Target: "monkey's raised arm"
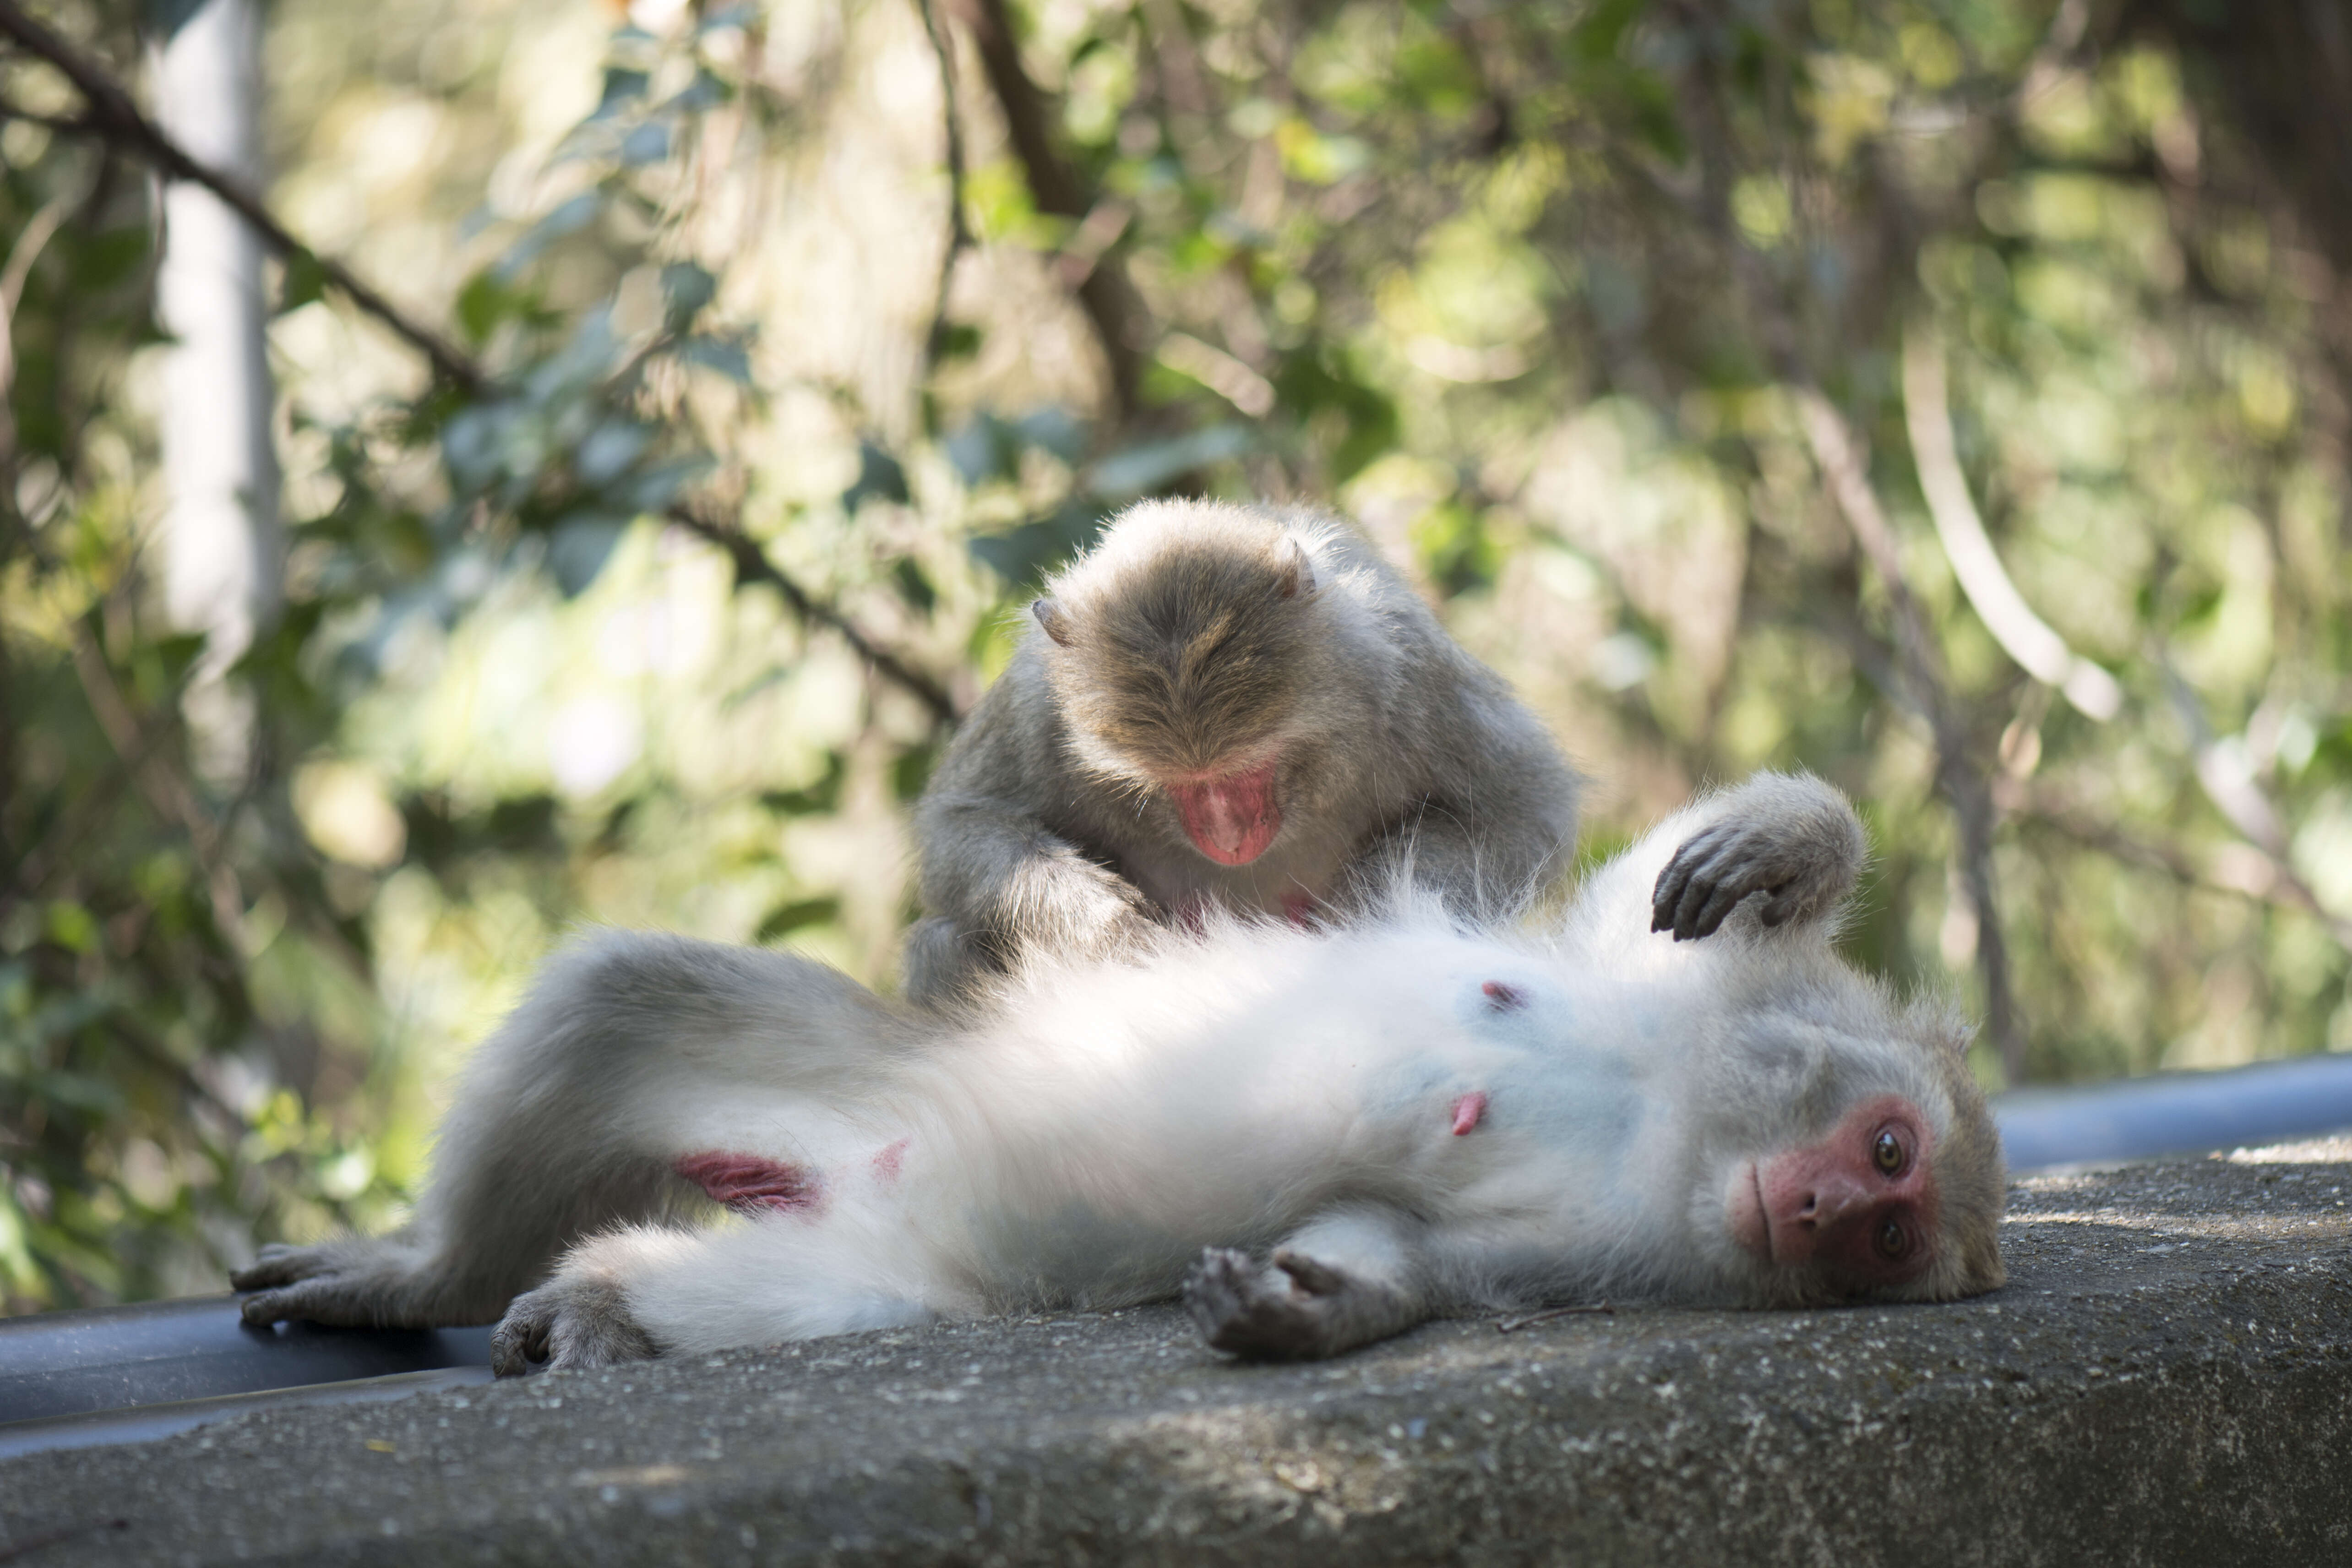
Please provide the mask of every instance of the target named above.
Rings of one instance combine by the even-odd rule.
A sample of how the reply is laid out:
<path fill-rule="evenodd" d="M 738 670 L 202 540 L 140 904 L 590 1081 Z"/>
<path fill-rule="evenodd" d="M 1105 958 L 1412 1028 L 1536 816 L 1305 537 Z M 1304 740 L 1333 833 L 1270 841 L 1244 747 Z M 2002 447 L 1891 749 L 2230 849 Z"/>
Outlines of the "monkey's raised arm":
<path fill-rule="evenodd" d="M 1855 883 L 1868 849 L 1862 825 L 1843 795 L 1811 774 L 1760 773 L 1732 789 L 1711 794 L 1664 820 L 1631 847 L 1594 873 L 1580 892 L 1562 930 L 1564 944 L 1609 972 L 1629 973 L 1654 968 L 1665 958 L 1653 934 L 1669 933 L 1675 943 L 1714 936 L 1738 910 L 1747 910 L 1737 928 L 1750 936 L 1770 931 L 1791 940 L 1821 940 L 1829 920 Z"/>
<path fill-rule="evenodd" d="M 927 915 L 908 932 L 902 990 L 908 999 L 931 1007 L 956 998 L 977 974 L 1005 965 L 1031 944 L 1078 955 L 1111 953 L 1145 934 L 1155 925 L 1153 905 L 1138 888 L 1046 826 L 1035 804 L 1065 764 L 1052 752 L 1050 725 L 1013 710 L 1034 700 L 1023 676 L 1010 670 L 977 710 L 915 810 L 915 827 L 923 846 L 919 892 Z"/>

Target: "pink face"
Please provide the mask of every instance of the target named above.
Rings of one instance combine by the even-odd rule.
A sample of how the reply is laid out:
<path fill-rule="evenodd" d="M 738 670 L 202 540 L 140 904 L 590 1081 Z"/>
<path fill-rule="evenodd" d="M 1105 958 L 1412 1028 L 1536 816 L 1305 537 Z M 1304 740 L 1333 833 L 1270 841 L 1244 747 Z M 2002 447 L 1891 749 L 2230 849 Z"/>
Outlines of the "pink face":
<path fill-rule="evenodd" d="M 1216 776 L 1193 775 L 1166 782 L 1188 837 L 1202 853 L 1221 865 L 1246 865 L 1263 854 L 1279 833 L 1282 819 L 1275 786 L 1279 758 L 1259 762 L 1244 771 Z"/>
<path fill-rule="evenodd" d="M 1938 1215 L 1932 1161 L 1932 1133 L 1916 1104 L 1891 1093 L 1856 1105 L 1820 1142 L 1782 1151 L 1740 1165 L 1733 1173 L 1725 1197 L 1731 1236 L 1749 1253 L 1772 1263 L 1810 1265 L 1852 1289 L 1900 1284 L 1916 1276 L 1933 1258 Z"/>

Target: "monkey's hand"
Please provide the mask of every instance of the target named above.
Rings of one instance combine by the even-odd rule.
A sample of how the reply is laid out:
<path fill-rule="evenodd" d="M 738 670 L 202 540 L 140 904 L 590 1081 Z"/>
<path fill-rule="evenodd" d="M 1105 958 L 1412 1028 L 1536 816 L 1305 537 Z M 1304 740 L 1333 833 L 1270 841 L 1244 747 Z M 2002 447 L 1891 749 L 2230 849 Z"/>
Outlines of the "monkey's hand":
<path fill-rule="evenodd" d="M 490 1321 L 501 1302 L 471 1300 L 444 1279 L 427 1249 L 397 1238 L 343 1238 L 304 1247 L 277 1244 L 265 1247 L 253 1265 L 231 1273 L 232 1287 L 249 1293 L 239 1306 L 244 1321 L 258 1325 L 299 1319 L 343 1327 L 440 1327 Z"/>
<path fill-rule="evenodd" d="M 1184 1303 L 1213 1348 L 1255 1359 L 1309 1359 L 1331 1355 L 1407 1328 L 1422 1315 L 1400 1292 L 1286 1248 L 1276 1251 L 1271 1267 L 1259 1265 L 1243 1251 L 1210 1247 L 1189 1271 L 1183 1289 Z"/>
<path fill-rule="evenodd" d="M 1853 886 L 1865 849 L 1860 824 L 1842 798 L 1816 780 L 1759 780 L 1725 798 L 1730 811 L 1682 843 L 1654 885 L 1651 931 L 1671 931 L 1676 942 L 1707 937 L 1717 931 L 1737 906 L 1752 893 L 1766 896 L 1757 916 L 1767 929 L 1823 914 Z M 1750 809 L 1743 796 L 1769 792 Z"/>
<path fill-rule="evenodd" d="M 560 1370 L 602 1367 L 623 1362 L 653 1359 L 660 1349 L 631 1314 L 621 1286 L 610 1279 L 568 1272 L 551 1282 L 515 1299 L 491 1336 L 492 1368 L 499 1377 L 520 1375 L 540 1363 Z"/>
<path fill-rule="evenodd" d="M 1108 958 L 1142 942 L 1159 927 L 1155 906 L 1138 887 L 1122 876 L 1069 849 L 1040 858 L 1019 872 L 999 903 L 1003 926 L 1017 946 L 1037 945 L 1053 952 Z"/>

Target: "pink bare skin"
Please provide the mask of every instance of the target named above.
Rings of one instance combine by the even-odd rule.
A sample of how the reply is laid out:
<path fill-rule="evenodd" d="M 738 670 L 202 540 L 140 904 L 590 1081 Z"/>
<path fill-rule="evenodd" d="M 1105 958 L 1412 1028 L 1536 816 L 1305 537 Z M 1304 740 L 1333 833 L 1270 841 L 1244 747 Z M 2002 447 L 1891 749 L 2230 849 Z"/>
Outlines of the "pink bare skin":
<path fill-rule="evenodd" d="M 1822 1263 L 1863 1284 L 1898 1284 L 1916 1275 L 1930 1261 L 1939 1217 L 1932 1156 L 1932 1134 L 1917 1108 L 1901 1096 L 1884 1095 L 1855 1106 L 1821 1140 L 1739 1165 L 1727 1184 L 1726 1213 L 1732 1237 L 1749 1253 L 1773 1263 Z"/>
<path fill-rule="evenodd" d="M 719 1151 L 680 1155 L 672 1167 L 678 1175 L 698 1186 L 714 1201 L 738 1212 L 814 1213 L 822 1207 L 824 1194 L 822 1178 L 812 1170 L 756 1155 Z"/>
<path fill-rule="evenodd" d="M 1223 866 L 1245 866 L 1264 854 L 1280 832 L 1282 818 L 1274 786 L 1279 758 L 1270 758 L 1240 771 L 1214 776 L 1192 775 L 1165 781 L 1189 837 L 1204 856 Z"/>

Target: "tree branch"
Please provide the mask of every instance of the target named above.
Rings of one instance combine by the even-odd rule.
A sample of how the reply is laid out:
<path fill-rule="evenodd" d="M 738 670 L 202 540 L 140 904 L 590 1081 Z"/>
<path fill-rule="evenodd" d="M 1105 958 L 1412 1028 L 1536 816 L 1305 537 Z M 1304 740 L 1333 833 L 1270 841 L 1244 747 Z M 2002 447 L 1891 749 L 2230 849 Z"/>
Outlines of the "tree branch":
<path fill-rule="evenodd" d="M 1811 448 L 1836 506 L 1886 588 L 1903 674 L 1934 737 L 1937 782 L 1952 806 L 1958 832 L 1962 875 L 1977 916 L 1976 958 L 1986 993 L 1986 1029 L 2011 1084 L 2022 1081 L 2026 1045 L 2015 1014 L 2005 942 L 1998 919 L 1991 844 L 1997 815 L 1987 780 L 1968 760 L 1966 732 L 1948 692 L 1927 622 L 1907 582 L 1892 530 L 1869 482 L 1858 447 L 1844 418 L 1811 380 L 1798 380 L 1793 388 Z"/>
<path fill-rule="evenodd" d="M 985 74 L 1004 119 L 1008 134 L 1038 211 L 1084 224 L 1096 202 L 1055 148 L 1047 100 L 1023 67 L 1006 0 L 953 0 L 974 39 Z M 1076 291 L 1107 357 L 1116 410 L 1122 423 L 1132 416 L 1144 360 L 1140 342 L 1149 329 L 1149 311 L 1115 257 L 1105 256 L 1085 274 Z"/>
<path fill-rule="evenodd" d="M 204 166 L 143 114 L 124 89 L 100 67 L 26 15 L 13 0 L 0 0 L 0 34 L 56 68 L 82 94 L 87 113 L 60 128 L 93 136 L 150 165 L 166 177 L 197 184 L 226 203 L 280 257 L 305 258 L 361 311 L 373 317 L 425 356 L 440 377 L 474 397 L 496 397 L 503 389 L 488 371 L 438 334 L 416 322 L 341 263 L 309 247 L 282 226 L 257 196 L 226 175 Z M 957 718 L 957 707 L 939 681 L 912 668 L 866 635 L 833 604 L 814 596 L 778 567 L 739 526 L 675 506 L 666 515 L 728 552 L 740 581 L 761 581 L 777 589 L 800 618 L 836 632 L 880 673 L 910 692 L 943 723 Z"/>
<path fill-rule="evenodd" d="M 1934 328 L 1916 322 L 1905 331 L 1902 363 L 1906 429 L 1929 513 L 1958 583 L 1997 643 L 2029 674 L 2062 690 L 2075 709 L 2100 722 L 2114 719 L 2121 710 L 2123 692 L 2111 674 L 2095 662 L 2078 655 L 2027 603 L 2000 561 L 1978 510 L 1960 464 L 1950 419 L 1943 349 Z"/>
<path fill-rule="evenodd" d="M 961 125 L 952 38 L 934 11 L 933 0 L 915 0 L 916 8 L 937 60 L 941 89 L 949 211 L 948 235 L 938 271 L 931 323 L 925 341 L 926 358 L 934 368 L 942 355 L 948 332 L 947 313 L 950 286 L 958 259 L 973 243 L 965 211 L 966 164 Z"/>
<path fill-rule="evenodd" d="M 275 254 L 287 258 L 301 258 L 318 268 L 328 283 L 425 354 L 437 374 L 472 395 L 484 391 L 488 384 L 480 370 L 437 332 L 412 320 L 341 262 L 318 254 L 289 233 L 241 183 L 200 163 L 142 113 L 129 93 L 105 69 L 24 13 L 13 0 L 0 0 L 0 33 L 65 75 L 84 100 L 85 115 L 65 127 L 93 135 L 135 156 L 169 178 L 198 184 L 235 211 Z"/>
<path fill-rule="evenodd" d="M 1977 916 L 1976 962 L 1985 995 L 1986 1030 L 2010 1083 L 2022 1080 L 2027 1044 L 2019 1024 L 1997 904 L 1992 850 L 1997 812 L 1989 782 L 1969 760 L 1966 730 L 1942 672 L 1939 652 L 1903 567 L 1895 535 L 1869 479 L 1863 447 L 1846 419 L 1821 389 L 1802 351 L 1795 316 L 1732 219 L 1728 195 L 1736 170 L 1732 137 L 1713 89 L 1696 68 L 1682 78 L 1682 100 L 1697 133 L 1698 191 L 1687 197 L 1654 174 L 1644 174 L 1649 184 L 1685 207 L 1715 240 L 1736 280 L 1774 372 L 1793 395 L 1806 439 L 1831 500 L 1886 590 L 1901 673 L 1934 737 L 1937 784 L 1954 811 L 1963 882 Z"/>
<path fill-rule="evenodd" d="M 929 676 L 911 668 L 888 649 L 877 643 L 834 605 L 814 597 L 770 560 L 758 542 L 733 525 L 703 517 L 683 503 L 667 508 L 666 518 L 725 551 L 734 567 L 738 583 L 759 582 L 775 588 L 803 621 L 822 626 L 839 635 L 861 657 L 922 703 L 940 723 L 952 723 L 960 716 L 957 705 L 944 687 Z"/>

